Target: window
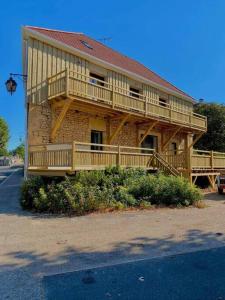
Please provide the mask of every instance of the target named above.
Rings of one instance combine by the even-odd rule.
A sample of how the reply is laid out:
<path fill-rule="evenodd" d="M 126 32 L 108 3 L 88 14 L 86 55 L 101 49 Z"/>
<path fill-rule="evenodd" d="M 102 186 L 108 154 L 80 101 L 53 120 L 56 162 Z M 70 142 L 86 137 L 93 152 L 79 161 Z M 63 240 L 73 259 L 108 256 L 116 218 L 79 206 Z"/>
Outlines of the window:
<path fill-rule="evenodd" d="M 102 144 L 103 140 L 103 132 L 101 131 L 91 130 L 91 143 L 94 144 Z M 103 147 L 101 146 L 96 146 L 92 145 L 91 148 L 91 150 L 98 150 L 102 151 L 103 149 Z"/>
<path fill-rule="evenodd" d="M 159 105 L 163 106 L 164 107 L 168 106 L 167 105 L 167 100 L 160 98 L 159 99 Z"/>
<path fill-rule="evenodd" d="M 130 96 L 137 98 L 139 98 L 140 90 L 132 87 L 130 87 Z"/>
<path fill-rule="evenodd" d="M 172 142 L 171 145 L 171 150 L 172 150 L 174 155 L 178 154 L 177 153 L 177 143 L 176 142 Z"/>
<path fill-rule="evenodd" d="M 89 43 L 83 40 L 79 41 L 86 47 L 92 50 L 93 48 Z"/>
<path fill-rule="evenodd" d="M 158 137 L 156 136 L 151 135 L 147 135 L 143 142 L 142 141 L 141 147 L 144 148 L 155 149 L 157 152 L 158 146 Z M 142 150 L 142 153 L 147 153 L 150 151 L 146 150 Z"/>
<path fill-rule="evenodd" d="M 90 82 L 101 86 L 105 86 L 104 85 L 105 78 L 104 77 L 94 73 L 90 73 Z"/>

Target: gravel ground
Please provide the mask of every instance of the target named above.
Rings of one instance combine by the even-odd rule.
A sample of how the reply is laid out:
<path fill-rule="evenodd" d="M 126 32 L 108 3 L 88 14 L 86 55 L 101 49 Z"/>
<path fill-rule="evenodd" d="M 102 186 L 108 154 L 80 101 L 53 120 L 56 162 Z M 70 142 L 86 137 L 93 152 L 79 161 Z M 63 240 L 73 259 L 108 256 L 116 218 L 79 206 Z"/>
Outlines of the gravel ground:
<path fill-rule="evenodd" d="M 167 208 L 147 211 L 134 211 L 114 213 L 96 214 L 80 217 L 69 218 L 65 217 L 51 217 L 40 215 L 35 215 L 22 211 L 18 203 L 19 191 L 19 185 L 22 179 L 22 171 L 18 171 L 0 186 L 0 291 L 1 299 L 43 299 L 41 278 L 45 275 L 84 269 L 92 267 L 115 264 L 125 262 L 169 255 L 225 246 L 225 196 L 214 193 L 210 193 L 205 196 L 207 207 L 203 209 L 194 208 L 176 209 Z"/>

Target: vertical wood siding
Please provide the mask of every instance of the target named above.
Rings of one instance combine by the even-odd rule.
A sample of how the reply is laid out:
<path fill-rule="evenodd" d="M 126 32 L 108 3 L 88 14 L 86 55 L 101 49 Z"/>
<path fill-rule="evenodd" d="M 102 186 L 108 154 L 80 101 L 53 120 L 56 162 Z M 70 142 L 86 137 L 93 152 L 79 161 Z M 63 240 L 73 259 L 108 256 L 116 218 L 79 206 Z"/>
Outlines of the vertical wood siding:
<path fill-rule="evenodd" d="M 146 96 L 151 99 L 152 102 L 157 103 L 159 102 L 159 91 L 156 89 L 148 85 L 143 84 L 143 95 Z"/>
<path fill-rule="evenodd" d="M 86 75 L 88 75 L 88 64 L 86 60 L 82 59 L 64 51 L 51 46 L 35 39 L 31 38 L 28 41 L 28 66 L 27 68 L 28 72 L 27 93 L 28 99 L 31 103 L 36 104 L 41 104 L 47 100 L 47 78 L 60 72 L 67 68 L 76 72 Z"/>
<path fill-rule="evenodd" d="M 126 76 L 113 71 L 108 70 L 107 77 L 109 83 L 115 86 L 115 91 L 119 92 L 124 93 L 124 90 L 129 90 L 128 76 L 127 78 Z"/>
<path fill-rule="evenodd" d="M 42 42 L 32 38 L 29 38 L 27 43 L 28 47 L 28 61 L 27 70 L 28 74 L 27 91 L 28 101 L 34 104 L 43 104 L 47 99 L 47 78 L 56 74 L 66 69 L 67 68 L 81 74 L 79 75 L 76 74 L 72 75 L 84 80 L 87 80 L 83 75 L 89 75 L 89 66 L 95 66 L 86 60 Z M 178 110 L 182 110 L 186 112 L 189 112 L 193 110 L 193 105 L 189 102 L 181 99 L 172 95 L 168 95 L 151 86 L 136 81 L 137 86 L 142 86 L 142 93 L 149 98 L 149 102 L 158 103 L 161 95 L 164 94 L 173 108 Z M 114 86 L 115 91 L 123 93 L 127 90 L 128 95 L 131 82 L 135 83 L 135 81 L 126 76 L 111 70 L 105 70 L 106 75 L 106 81 Z"/>
<path fill-rule="evenodd" d="M 172 107 L 172 108 L 183 111 L 188 112 L 194 111 L 193 110 L 193 104 L 189 102 L 176 97 L 172 95 L 169 95 L 169 102 Z"/>

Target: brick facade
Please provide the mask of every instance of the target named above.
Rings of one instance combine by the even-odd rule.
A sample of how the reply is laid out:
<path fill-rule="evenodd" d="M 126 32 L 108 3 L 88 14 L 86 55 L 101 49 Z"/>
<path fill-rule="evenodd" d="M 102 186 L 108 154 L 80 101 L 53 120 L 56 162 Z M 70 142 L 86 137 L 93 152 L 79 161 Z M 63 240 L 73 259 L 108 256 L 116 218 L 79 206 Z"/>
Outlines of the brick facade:
<path fill-rule="evenodd" d="M 74 109 L 70 109 L 67 113 L 56 135 L 54 143 L 70 143 L 74 141 L 89 143 L 91 142 L 91 130 L 99 130 L 103 131 L 103 143 L 108 144 L 108 138 L 116 129 L 119 124 L 120 120 L 111 120 L 83 112 L 77 111 Z M 51 106 L 47 103 L 44 105 L 30 105 L 29 112 L 29 144 L 32 145 L 50 143 L 50 133 L 52 124 L 58 116 L 60 112 L 60 108 L 57 109 L 51 112 Z M 112 144 L 133 147 L 137 147 L 140 134 L 145 132 L 147 126 L 138 126 L 134 123 L 128 121 L 112 142 Z M 162 137 L 162 130 L 156 128 L 150 134 L 158 136 L 158 150 L 161 151 Z M 184 146 L 185 134 L 178 134 L 174 140 L 179 148 L 183 148 Z M 167 139 L 170 133 L 171 132 L 163 131 L 163 140 Z M 94 124 L 98 124 L 99 121 L 99 126 Z"/>

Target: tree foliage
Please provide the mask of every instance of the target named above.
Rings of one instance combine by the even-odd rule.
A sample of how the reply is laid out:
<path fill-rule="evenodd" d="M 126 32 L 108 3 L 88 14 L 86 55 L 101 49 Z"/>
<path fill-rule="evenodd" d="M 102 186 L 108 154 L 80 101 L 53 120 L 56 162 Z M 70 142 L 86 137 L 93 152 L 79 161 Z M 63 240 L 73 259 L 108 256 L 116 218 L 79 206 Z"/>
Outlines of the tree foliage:
<path fill-rule="evenodd" d="M 5 120 L 1 117 L 0 118 L 0 155 L 7 155 L 7 146 L 9 138 L 9 129 L 7 124 Z"/>
<path fill-rule="evenodd" d="M 203 115 L 207 117 L 208 125 L 207 133 L 204 134 L 200 140 L 196 143 L 195 148 L 211 151 L 211 150 L 225 152 L 225 106 L 221 104 L 200 102 L 196 105 L 195 106 L 195 112 L 199 114 Z"/>
<path fill-rule="evenodd" d="M 13 150 L 12 150 L 10 154 L 14 156 L 16 155 L 20 157 L 20 158 L 24 160 L 25 154 L 25 147 L 24 143 L 22 143 L 18 146 Z"/>

